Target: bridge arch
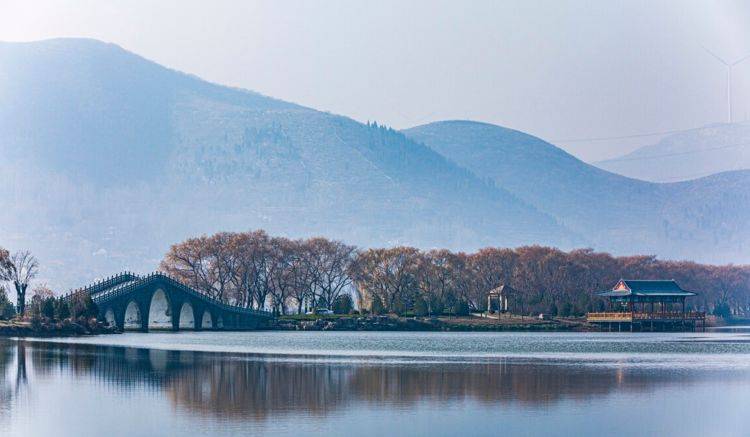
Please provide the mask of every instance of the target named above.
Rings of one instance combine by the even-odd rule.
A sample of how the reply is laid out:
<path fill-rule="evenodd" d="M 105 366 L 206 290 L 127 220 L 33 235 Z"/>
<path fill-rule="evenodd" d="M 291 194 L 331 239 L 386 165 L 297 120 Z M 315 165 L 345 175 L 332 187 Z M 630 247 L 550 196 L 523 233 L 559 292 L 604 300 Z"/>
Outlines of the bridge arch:
<path fill-rule="evenodd" d="M 201 328 L 204 329 L 214 329 L 212 316 L 209 310 L 205 310 L 203 313 L 201 323 Z"/>
<path fill-rule="evenodd" d="M 132 300 L 128 304 L 126 308 L 124 320 L 123 330 L 138 330 L 142 329 L 142 317 L 140 309 L 136 301 Z"/>
<path fill-rule="evenodd" d="M 153 293 L 150 304 L 149 311 L 149 318 L 148 329 L 172 329 L 172 314 L 169 300 L 164 290 L 160 288 Z"/>
<path fill-rule="evenodd" d="M 105 314 L 104 319 L 108 327 L 116 327 L 116 321 L 115 314 L 112 308 L 110 306 L 105 312 Z"/>
<path fill-rule="evenodd" d="M 194 310 L 192 306 L 189 302 L 184 302 L 181 307 L 179 318 L 179 329 L 195 329 L 196 326 L 195 321 L 195 315 Z"/>
<path fill-rule="evenodd" d="M 89 294 L 99 308 L 98 318 L 112 325 L 112 313 L 107 313 L 112 310 L 116 327 L 123 330 L 178 329 L 254 329 L 272 317 L 272 313 L 227 304 L 159 272 L 141 276 L 126 272 L 77 290 Z M 190 321 L 190 309 L 192 309 L 192 327 Z M 71 294 L 64 298 L 71 299 Z"/>

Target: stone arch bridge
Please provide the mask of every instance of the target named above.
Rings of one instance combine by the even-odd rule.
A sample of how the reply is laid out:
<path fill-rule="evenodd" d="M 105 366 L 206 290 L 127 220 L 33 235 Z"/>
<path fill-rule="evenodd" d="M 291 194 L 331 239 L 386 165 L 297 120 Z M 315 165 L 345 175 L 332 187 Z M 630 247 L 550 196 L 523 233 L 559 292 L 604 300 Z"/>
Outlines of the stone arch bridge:
<path fill-rule="evenodd" d="M 99 319 L 121 330 L 136 330 L 140 331 L 159 330 L 244 330 L 261 328 L 273 317 L 270 312 L 245 308 L 226 304 L 159 272 L 141 276 L 126 272 L 75 291 L 70 294 L 82 292 L 89 294 L 99 309 Z"/>

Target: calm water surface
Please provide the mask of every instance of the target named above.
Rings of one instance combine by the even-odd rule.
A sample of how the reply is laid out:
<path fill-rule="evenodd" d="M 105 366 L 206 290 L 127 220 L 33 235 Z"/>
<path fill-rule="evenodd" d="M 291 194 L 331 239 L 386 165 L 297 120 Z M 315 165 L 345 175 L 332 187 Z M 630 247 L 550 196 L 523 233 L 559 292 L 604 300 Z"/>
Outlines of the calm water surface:
<path fill-rule="evenodd" d="M 131 334 L 74 339 L 30 340 L 0 339 L 0 436 L 302 435 L 312 433 L 335 435 L 561 435 L 750 436 L 750 334 L 741 328 L 707 333 L 672 334 L 558 333 L 379 333 L 287 332 Z"/>

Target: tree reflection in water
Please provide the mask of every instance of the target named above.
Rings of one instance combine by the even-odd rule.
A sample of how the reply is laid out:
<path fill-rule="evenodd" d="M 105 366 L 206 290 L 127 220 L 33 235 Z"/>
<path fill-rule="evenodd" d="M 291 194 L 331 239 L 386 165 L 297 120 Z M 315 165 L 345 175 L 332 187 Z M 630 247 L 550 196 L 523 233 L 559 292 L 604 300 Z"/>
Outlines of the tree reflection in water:
<path fill-rule="evenodd" d="M 662 385 L 687 383 L 700 380 L 700 372 L 646 372 L 631 368 L 613 368 L 522 363 L 506 360 L 476 363 L 431 363 L 353 362 L 275 359 L 265 356 L 157 350 L 77 344 L 11 342 L 0 342 L 0 400 L 5 405 L 27 385 L 33 391 L 34 379 L 58 371 L 74 378 L 87 379 L 123 390 L 136 388 L 163 393 L 174 406 L 194 414 L 230 419 L 263 420 L 270 416 L 304 411 L 308 415 L 326 416 L 331 411 L 359 403 L 369 405 L 385 403 L 409 405 L 425 401 L 471 400 L 486 404 L 546 404 L 568 399 L 590 399 L 605 395 L 615 390 L 637 391 L 658 389 Z"/>

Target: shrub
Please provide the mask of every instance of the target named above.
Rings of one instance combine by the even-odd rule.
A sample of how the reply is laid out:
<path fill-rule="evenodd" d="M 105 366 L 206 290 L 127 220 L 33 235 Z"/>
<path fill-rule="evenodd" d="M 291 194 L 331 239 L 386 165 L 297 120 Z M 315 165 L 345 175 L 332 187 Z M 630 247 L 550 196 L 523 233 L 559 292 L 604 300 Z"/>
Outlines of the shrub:
<path fill-rule="evenodd" d="M 337 297 L 333 302 L 332 309 L 335 314 L 346 314 L 350 313 L 353 309 L 353 301 L 350 295 L 346 294 Z"/>
<path fill-rule="evenodd" d="M 4 287 L 0 285 L 0 319 L 7 320 L 13 318 L 16 314 L 15 308 L 8 298 Z"/>
<path fill-rule="evenodd" d="M 406 314 L 408 310 L 406 302 L 405 302 L 401 300 L 397 300 L 393 305 L 392 309 L 394 313 L 400 316 L 402 316 Z"/>
<path fill-rule="evenodd" d="M 721 317 L 727 319 L 731 318 L 731 311 L 729 306 L 727 302 L 717 302 L 714 307 L 713 314 L 718 317 Z"/>
<path fill-rule="evenodd" d="M 554 303 L 552 303 L 549 308 L 548 313 L 551 317 L 554 317 L 558 316 L 558 309 L 556 304 Z"/>
<path fill-rule="evenodd" d="M 97 317 L 99 311 L 97 305 L 93 301 L 90 295 L 86 293 L 78 293 L 72 297 L 70 312 L 73 318 L 90 318 Z"/>
<path fill-rule="evenodd" d="M 85 304 L 85 311 L 84 315 L 89 318 L 93 318 L 97 317 L 99 312 L 99 308 L 93 300 L 90 295 L 86 295 L 84 300 Z"/>
<path fill-rule="evenodd" d="M 431 312 L 434 316 L 434 314 L 441 315 L 445 310 L 445 306 L 443 302 L 439 299 L 435 297 L 430 301 Z"/>
<path fill-rule="evenodd" d="M 384 313 L 385 309 L 379 297 L 376 296 L 372 298 L 371 307 L 370 312 L 375 315 L 380 315 Z"/>
<path fill-rule="evenodd" d="M 63 320 L 67 319 L 71 317 L 70 307 L 68 303 L 61 298 L 57 300 L 56 311 L 56 315 L 59 320 Z"/>
<path fill-rule="evenodd" d="M 560 316 L 564 317 L 568 317 L 572 315 L 573 311 L 573 307 L 571 303 L 567 302 L 565 302 L 562 307 L 560 312 Z"/>
<path fill-rule="evenodd" d="M 427 316 L 429 312 L 428 306 L 424 299 L 420 298 L 418 298 L 415 302 L 413 312 L 415 316 L 422 317 Z"/>
<path fill-rule="evenodd" d="M 453 313 L 458 316 L 466 316 L 470 314 L 470 309 L 468 303 L 464 300 L 460 300 L 456 301 L 453 307 Z"/>
<path fill-rule="evenodd" d="M 55 299 L 51 297 L 47 297 L 42 301 L 41 310 L 41 315 L 49 319 L 55 319 Z"/>

